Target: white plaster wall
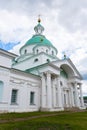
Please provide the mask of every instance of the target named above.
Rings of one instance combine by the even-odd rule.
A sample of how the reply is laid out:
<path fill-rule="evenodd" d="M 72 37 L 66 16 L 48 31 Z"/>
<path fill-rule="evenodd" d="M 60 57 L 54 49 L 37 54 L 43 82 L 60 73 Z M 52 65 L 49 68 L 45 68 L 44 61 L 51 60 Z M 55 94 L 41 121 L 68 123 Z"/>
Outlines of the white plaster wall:
<path fill-rule="evenodd" d="M 12 67 L 20 70 L 24 70 L 37 66 L 42 64 L 47 63 L 47 59 L 51 60 L 49 61 L 53 61 L 56 59 L 54 58 L 49 57 L 43 53 L 35 57 L 32 57 L 32 58 L 28 60 L 28 59 L 14 65 L 14 66 Z M 36 61 L 35 63 L 35 59 L 38 59 L 37 63 Z"/>
<path fill-rule="evenodd" d="M 3 83 L 3 91 L 2 98 L 2 102 L 0 102 L 0 111 L 4 111 L 2 110 L 7 111 L 8 111 L 8 106 L 9 92 L 9 84 L 10 74 L 9 70 L 5 69 L 0 67 L 0 81 L 4 82 Z"/>
<path fill-rule="evenodd" d="M 12 63 L 12 59 L 11 58 L 6 56 L 0 55 L 0 65 L 3 66 L 10 68 Z"/>
<path fill-rule="evenodd" d="M 6 112 L 4 111 L 13 112 L 21 112 L 26 111 L 24 112 L 31 111 L 38 111 L 40 107 L 40 89 L 41 83 L 40 78 L 35 78 L 35 77 L 31 75 L 27 76 L 25 74 L 23 75 L 24 74 L 19 74 L 17 71 L 17 74 L 14 70 L 13 72 L 9 70 L 1 68 L 0 69 L 0 82 L 1 80 L 4 84 L 3 99 L 1 103 L 0 101 L 0 111 Z M 12 105 L 11 103 L 11 99 L 12 89 L 16 89 L 18 90 L 17 105 Z M 35 105 L 30 106 L 30 92 L 33 91 L 35 92 Z"/>
<path fill-rule="evenodd" d="M 38 46 L 33 50 L 35 50 L 35 54 L 37 54 L 37 50 L 38 48 L 38 53 L 43 52 L 47 53 L 48 54 L 53 55 L 52 52 L 53 51 L 54 52 L 54 56 L 56 56 L 56 52 L 54 48 L 46 46 Z M 48 50 L 48 53 L 45 51 Z"/>
<path fill-rule="evenodd" d="M 12 73 L 11 76 L 10 88 L 10 92 L 9 96 L 10 94 L 9 101 L 9 111 L 12 112 L 21 112 L 34 111 L 38 111 L 40 106 L 40 96 L 39 98 L 40 94 L 40 80 L 38 78 L 36 79 L 32 76 L 27 77 L 22 75 Z M 12 89 L 16 89 L 18 90 L 17 105 L 12 105 L 11 102 L 11 97 Z M 30 105 L 30 93 L 31 91 L 35 92 L 35 105 Z"/>
<path fill-rule="evenodd" d="M 25 46 L 25 47 L 21 49 L 21 55 L 25 54 L 25 50 L 27 50 L 27 53 L 33 53 L 33 47 L 36 45 L 28 45 L 30 46 Z"/>

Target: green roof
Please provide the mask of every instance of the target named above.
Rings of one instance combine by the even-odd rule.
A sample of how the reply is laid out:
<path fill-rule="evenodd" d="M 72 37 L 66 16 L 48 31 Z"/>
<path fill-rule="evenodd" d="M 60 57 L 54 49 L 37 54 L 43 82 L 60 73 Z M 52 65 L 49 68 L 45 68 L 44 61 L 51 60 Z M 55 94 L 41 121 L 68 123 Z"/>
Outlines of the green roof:
<path fill-rule="evenodd" d="M 40 46 L 46 46 L 54 48 L 56 51 L 57 54 L 57 50 L 48 39 L 45 39 L 47 38 L 43 35 L 42 34 L 44 30 L 44 27 L 40 24 L 40 20 L 37 25 L 37 26 L 34 27 L 35 33 L 36 31 L 36 34 L 32 36 L 32 38 L 27 41 L 24 46 L 20 48 L 20 53 L 22 49 L 27 46 L 31 45 L 35 45 L 35 47 Z"/>
<path fill-rule="evenodd" d="M 40 35 L 34 35 L 32 38 L 27 41 L 25 45 L 30 45 L 35 44 L 39 45 L 37 44 L 41 45 L 40 44 L 42 45 L 53 46 L 51 42 L 44 37 L 46 36 Z"/>
<path fill-rule="evenodd" d="M 46 46 L 54 48 L 56 51 L 57 54 L 57 50 L 48 39 L 47 40 L 45 36 L 40 34 L 35 34 L 37 35 L 33 35 L 33 37 L 26 42 L 25 45 L 20 48 L 20 53 L 22 49 L 22 48 L 26 47 L 24 46 L 35 45 L 35 47 L 38 46 Z"/>

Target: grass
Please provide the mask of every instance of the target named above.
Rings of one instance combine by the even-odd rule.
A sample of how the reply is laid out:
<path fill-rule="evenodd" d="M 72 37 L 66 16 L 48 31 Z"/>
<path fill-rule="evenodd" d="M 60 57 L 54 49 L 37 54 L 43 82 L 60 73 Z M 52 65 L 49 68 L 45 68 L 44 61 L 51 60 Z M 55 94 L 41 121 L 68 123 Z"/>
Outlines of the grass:
<path fill-rule="evenodd" d="M 5 123 L 0 123 L 0 130 L 87 130 L 87 112 L 78 112 L 74 113 L 66 112 L 31 112 L 27 113 L 14 113 L 0 114 L 0 120 L 9 120 L 9 122 Z M 17 121 L 13 122 L 11 121 L 17 118 L 25 118 L 25 119 L 29 117 L 37 116 L 41 115 L 45 115 L 46 114 L 58 114 L 54 116 L 43 117 L 39 117 L 34 119 L 32 118 L 28 120 L 24 121 Z"/>

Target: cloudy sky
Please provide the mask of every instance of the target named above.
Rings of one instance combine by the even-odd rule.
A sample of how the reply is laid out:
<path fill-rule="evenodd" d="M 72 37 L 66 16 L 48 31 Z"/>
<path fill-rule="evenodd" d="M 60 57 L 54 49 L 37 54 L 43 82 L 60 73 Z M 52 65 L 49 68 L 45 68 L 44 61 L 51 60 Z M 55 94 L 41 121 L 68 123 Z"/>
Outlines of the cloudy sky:
<path fill-rule="evenodd" d="M 40 13 L 42 22 L 41 23 L 44 27 L 45 29 L 44 34 L 53 44 L 58 50 L 58 57 L 61 58 L 63 57 L 64 53 L 71 59 L 82 75 L 84 79 L 83 84 L 83 91 L 84 95 L 87 95 L 87 0 L 0 0 L 0 48 L 10 51 L 17 54 L 20 47 L 23 46 L 28 39 L 31 38 L 34 33 L 33 27 L 34 29 L 34 27 L 37 23 L 38 16 Z"/>

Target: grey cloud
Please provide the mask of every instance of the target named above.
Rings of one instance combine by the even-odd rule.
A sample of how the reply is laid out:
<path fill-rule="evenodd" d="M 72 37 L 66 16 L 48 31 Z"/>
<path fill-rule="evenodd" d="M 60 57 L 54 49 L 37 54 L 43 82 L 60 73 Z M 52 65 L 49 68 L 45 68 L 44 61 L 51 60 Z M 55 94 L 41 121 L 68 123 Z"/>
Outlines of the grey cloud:
<path fill-rule="evenodd" d="M 85 29 L 86 31 L 87 27 L 87 12 L 86 14 L 87 10 L 87 0 L 78 0 L 74 1 L 66 0 L 66 2 L 63 1 L 65 0 L 62 0 L 62 3 L 59 8 L 60 9 L 59 14 L 58 20 L 61 25 L 62 23 L 62 26 L 66 27 L 68 30 L 73 32 L 79 29 L 82 30 L 80 29 Z"/>
<path fill-rule="evenodd" d="M 86 31 L 87 29 L 87 0 L 57 0 L 34 0 L 36 1 L 32 0 L 9 0 L 9 3 L 8 0 L 0 0 L 0 9 L 4 9 L 6 10 L 15 12 L 25 14 L 31 16 L 31 17 L 36 15 L 40 14 L 40 13 L 44 15 L 45 14 L 47 13 L 47 16 L 50 15 L 52 10 L 58 13 L 59 14 L 55 16 L 55 12 L 54 14 L 54 17 L 57 17 L 58 23 L 71 32 L 74 32 L 78 30 L 82 31 Z"/>
<path fill-rule="evenodd" d="M 24 13 L 25 12 L 29 14 L 32 14 L 30 13 L 34 12 L 38 10 L 41 11 L 41 8 L 40 7 L 42 4 L 46 6 L 44 7 L 49 6 L 53 5 L 52 4 L 52 0 L 42 0 L 44 1 L 40 0 L 34 0 L 36 1 L 32 0 L 9 0 L 9 2 L 6 0 L 2 0 L 4 1 L 0 1 L 0 9 L 5 9 L 9 11 L 13 11 L 17 12 L 15 11 L 19 12 L 23 12 Z"/>
<path fill-rule="evenodd" d="M 9 0 L 9 2 L 6 0 L 1 1 L 3 0 L 1 0 L 0 3 L 0 9 L 4 9 L 6 10 L 15 12 L 29 15 L 30 16 L 34 16 L 39 14 L 40 13 L 44 15 L 44 14 L 48 13 L 47 16 L 52 14 L 48 14 L 53 10 L 59 14 L 56 16 L 58 20 L 59 25 L 60 24 L 71 32 L 73 32 L 79 29 L 80 30 L 87 30 L 87 12 L 86 14 L 87 8 L 87 0 L 78 0 L 74 1 L 70 0 L 42 0 L 44 1 L 40 0 L 34 0 L 36 1 L 32 0 Z M 55 13 L 54 16 L 55 18 Z"/>

